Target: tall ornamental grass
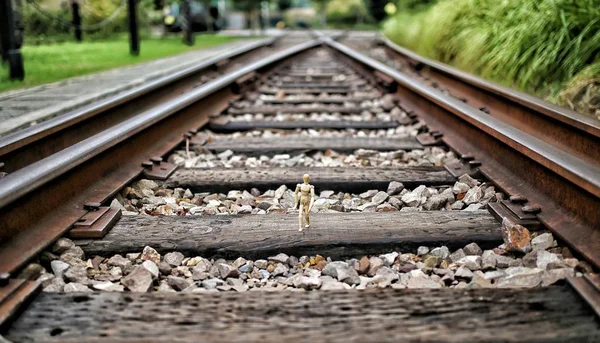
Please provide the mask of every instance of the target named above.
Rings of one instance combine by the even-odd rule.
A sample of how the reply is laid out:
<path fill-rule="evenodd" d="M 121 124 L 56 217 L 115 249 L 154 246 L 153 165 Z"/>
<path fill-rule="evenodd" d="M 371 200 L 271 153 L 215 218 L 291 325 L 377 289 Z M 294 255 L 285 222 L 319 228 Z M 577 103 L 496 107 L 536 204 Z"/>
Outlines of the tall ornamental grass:
<path fill-rule="evenodd" d="M 392 40 L 421 54 L 441 61 L 497 82 L 549 98 L 555 99 L 564 86 L 579 73 L 590 74 L 587 66 L 600 62 L 600 0 L 441 0 L 423 12 L 415 13 L 401 12 L 386 22 L 383 30 Z"/>

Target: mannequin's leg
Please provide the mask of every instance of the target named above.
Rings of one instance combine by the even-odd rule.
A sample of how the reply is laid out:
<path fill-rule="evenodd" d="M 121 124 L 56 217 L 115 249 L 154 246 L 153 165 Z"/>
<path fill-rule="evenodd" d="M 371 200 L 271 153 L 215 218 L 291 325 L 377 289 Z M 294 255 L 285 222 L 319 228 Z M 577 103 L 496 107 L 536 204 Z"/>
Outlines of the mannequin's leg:
<path fill-rule="evenodd" d="M 300 204 L 298 220 L 299 220 L 299 231 L 302 231 L 302 217 L 304 210 L 304 204 L 301 202 Z"/>
<path fill-rule="evenodd" d="M 306 224 L 305 226 L 307 229 L 310 225 L 310 213 L 307 211 L 306 210 L 305 217 Z"/>

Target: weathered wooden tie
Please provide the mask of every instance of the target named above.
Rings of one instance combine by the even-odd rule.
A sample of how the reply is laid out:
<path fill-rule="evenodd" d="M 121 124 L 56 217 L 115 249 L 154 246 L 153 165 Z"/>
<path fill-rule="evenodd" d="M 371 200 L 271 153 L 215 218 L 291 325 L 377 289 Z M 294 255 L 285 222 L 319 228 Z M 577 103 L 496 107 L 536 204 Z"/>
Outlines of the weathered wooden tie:
<path fill-rule="evenodd" d="M 197 168 L 179 169 L 165 182 L 166 186 L 188 188 L 194 191 L 206 191 L 227 192 L 233 189 L 250 189 L 254 187 L 262 190 L 275 189 L 284 184 L 290 188 L 295 188 L 296 184 L 301 183 L 303 174 L 307 173 L 311 175 L 311 182 L 318 191 L 327 190 L 337 190 L 347 192 L 354 192 L 372 189 L 386 189 L 391 181 L 400 181 L 408 188 L 418 187 L 420 185 L 449 185 L 455 182 L 455 178 L 442 167 L 424 166 L 414 167 L 390 168 L 358 167 L 308 167 L 278 168 L 219 168 L 203 169 Z"/>
<path fill-rule="evenodd" d="M 302 74 L 300 73 L 308 74 L 310 69 L 314 73 L 319 73 L 328 72 L 334 74 L 331 76 L 342 74 L 346 74 L 349 72 L 353 72 L 348 67 L 344 66 L 330 66 L 318 65 L 312 64 L 314 65 L 307 65 L 303 66 L 291 67 L 290 69 L 284 70 L 280 73 L 291 73 Z"/>
<path fill-rule="evenodd" d="M 555 287 L 520 290 L 458 289 L 385 290 L 372 289 L 368 290 L 295 292 L 220 292 L 207 294 L 187 293 L 91 293 L 69 294 L 42 293 L 5 334 L 8 340 L 16 342 L 146 342 L 150 341 L 205 342 L 398 342 L 410 341 L 429 342 L 598 342 L 600 338 L 600 325 L 590 308 L 567 285 Z"/>
<path fill-rule="evenodd" d="M 361 256 L 365 254 L 380 254 L 388 250 L 415 250 L 419 246 L 447 246 L 451 249 L 457 249 L 475 241 L 482 247 L 492 248 L 502 243 L 500 224 L 486 211 L 465 212 L 461 211 L 424 211 L 420 212 L 357 213 L 316 213 L 311 215 L 311 227 L 302 233 L 298 231 L 298 215 L 292 214 L 244 215 L 194 216 L 167 216 L 163 217 L 141 216 L 123 216 L 104 238 L 89 241 L 85 240 L 75 241 L 81 246 L 88 256 L 120 254 L 141 251 L 147 245 L 161 251 L 180 251 L 192 255 L 218 255 L 234 259 L 240 256 L 257 259 L 283 252 L 298 256 L 319 254 L 336 258 Z"/>
<path fill-rule="evenodd" d="M 359 80 L 344 82 L 333 82 L 327 81 L 323 82 L 322 80 L 318 81 L 307 81 L 303 82 L 297 81 L 296 82 L 274 81 L 269 80 L 264 83 L 272 87 L 283 88 L 346 88 L 350 88 L 366 86 L 369 84 L 364 80 Z"/>
<path fill-rule="evenodd" d="M 331 79 L 334 77 L 339 75 L 341 71 L 347 76 L 348 72 L 343 70 L 339 70 L 338 72 L 316 72 L 308 73 L 306 69 L 301 72 L 293 71 L 283 71 L 273 76 L 278 77 L 304 78 L 309 77 L 316 79 Z"/>
<path fill-rule="evenodd" d="M 280 82 L 267 81 L 266 84 L 272 87 L 287 89 L 305 88 L 308 89 L 329 89 L 327 88 L 336 89 L 354 89 L 360 87 L 364 87 L 368 85 L 368 83 L 364 81 L 360 81 L 344 83 L 334 83 L 330 82 L 326 83 L 314 82 L 296 82 L 292 83 Z"/>
<path fill-rule="evenodd" d="M 357 107 L 335 106 L 258 106 L 260 107 L 237 108 L 228 108 L 227 113 L 236 115 L 251 114 L 257 114 L 259 113 L 267 115 L 284 114 L 295 114 L 318 113 L 334 113 L 357 114 L 361 113 L 364 109 Z"/>
<path fill-rule="evenodd" d="M 303 129 L 359 129 L 374 130 L 395 128 L 401 125 L 398 121 L 382 121 L 378 120 L 368 121 L 358 121 L 342 120 L 326 121 L 304 120 L 285 121 L 267 120 L 256 120 L 254 121 L 230 121 L 225 123 L 217 122 L 209 122 L 209 128 L 216 132 L 230 132 L 245 131 L 257 129 L 280 129 L 284 130 Z"/>
<path fill-rule="evenodd" d="M 356 91 L 349 88 L 333 88 L 329 87 L 309 88 L 290 88 L 283 90 L 278 88 L 270 87 L 260 87 L 257 91 L 261 93 L 273 95 L 277 94 L 281 92 L 285 92 L 285 94 L 319 94 L 324 93 L 341 94 L 345 94 Z"/>
<path fill-rule="evenodd" d="M 204 144 L 205 139 L 202 136 L 197 139 L 192 139 L 191 144 L 201 145 L 205 148 L 212 151 L 219 152 L 230 150 L 240 153 L 255 153 L 266 154 L 296 152 L 331 149 L 340 152 L 351 152 L 360 149 L 365 149 L 383 151 L 422 149 L 424 148 L 414 137 L 398 138 L 354 137 L 312 137 L 293 135 L 274 138 L 236 138 L 232 139 L 222 138 L 217 138 L 208 143 Z"/>
<path fill-rule="evenodd" d="M 352 103 L 361 102 L 367 100 L 372 100 L 377 97 L 368 97 L 364 96 L 356 97 L 329 97 L 315 97 L 293 98 L 285 98 L 281 99 L 279 98 L 261 99 L 266 104 L 310 104 L 314 103 L 325 104 L 338 104 L 348 102 L 354 102 Z"/>

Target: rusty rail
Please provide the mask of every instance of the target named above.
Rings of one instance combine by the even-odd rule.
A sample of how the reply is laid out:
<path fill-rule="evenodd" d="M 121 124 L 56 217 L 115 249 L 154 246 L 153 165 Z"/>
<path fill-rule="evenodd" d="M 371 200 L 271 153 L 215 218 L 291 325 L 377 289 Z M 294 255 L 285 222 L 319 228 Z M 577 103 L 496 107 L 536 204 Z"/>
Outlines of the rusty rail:
<path fill-rule="evenodd" d="M 185 133 L 206 123 L 210 115 L 225 108 L 230 100 L 236 96 L 229 87 L 244 75 L 270 66 L 284 59 L 319 45 L 319 41 L 313 40 L 284 50 L 182 94 L 161 105 L 145 111 L 115 126 L 6 176 L 0 180 L 0 271 L 12 273 L 38 252 L 64 233 L 87 212 L 83 205 L 87 203 L 102 203 L 127 183 L 144 171 L 142 163 L 154 156 L 162 156 L 182 142 Z M 28 196 L 35 190 L 36 196 Z M 197 103 L 202 99 L 202 104 Z"/>
<path fill-rule="evenodd" d="M 546 226 L 596 266 L 600 266 L 600 176 L 600 166 L 598 160 L 589 155 L 596 152 L 588 150 L 586 158 L 580 158 L 538 137 L 532 133 L 523 131 L 511 123 L 472 107 L 455 98 L 449 97 L 438 90 L 422 83 L 407 75 L 359 53 L 344 45 L 327 38 L 320 38 L 330 47 L 362 63 L 368 67 L 392 77 L 398 84 L 398 95 L 405 110 L 415 113 L 426 122 L 430 130 L 444 132 L 443 142 L 461 155 L 475 157 L 480 171 L 510 195 L 520 195 L 541 223 Z"/>
<path fill-rule="evenodd" d="M 275 43 L 279 37 L 273 37 L 258 41 L 242 47 L 234 49 L 216 57 L 204 61 L 169 75 L 165 76 L 91 104 L 71 111 L 33 126 L 0 137 L 0 161 L 5 163 L 5 171 L 10 173 L 53 154 L 124 120 L 132 113 L 144 106 L 151 107 L 171 98 L 175 95 L 197 86 L 197 78 L 200 73 L 217 67 L 221 62 L 236 58 L 240 58 L 246 54 L 271 45 Z"/>
<path fill-rule="evenodd" d="M 107 201 L 121 188 L 142 173 L 151 174 L 155 166 L 162 164 L 160 157 L 182 143 L 184 135 L 207 123 L 209 116 L 226 108 L 244 84 L 254 81 L 257 74 L 290 57 L 322 44 L 329 46 L 360 67 L 370 81 L 377 80 L 389 87 L 398 86 L 397 95 L 404 110 L 423 119 L 431 132 L 438 130 L 444 133 L 443 141 L 469 162 L 469 168 L 477 168 L 508 194 L 518 195 L 529 207 L 539 220 L 595 265 L 599 265 L 599 230 L 600 167 L 594 157 L 594 150 L 573 154 L 531 131 L 524 130 L 502 115 L 493 115 L 464 103 L 385 65 L 358 53 L 326 36 L 320 35 L 318 39 L 282 51 L 224 76 L 170 97 L 158 106 L 136 112 L 130 118 L 34 163 L 10 173 L 0 180 L 0 281 L 4 287 L 0 296 L 0 324 L 40 290 L 36 283 L 10 278 L 10 273 L 21 267 L 24 263 L 90 213 L 88 209 Z M 598 315 L 598 299 L 599 279 L 595 276 L 568 280 Z M 583 128 L 583 132 L 594 134 L 594 128 Z M 441 133 L 431 134 L 439 138 Z"/>
<path fill-rule="evenodd" d="M 395 44 L 385 37 L 381 41 L 401 63 L 416 77 L 437 88 L 446 90 L 451 95 L 523 131 L 534 135 L 538 138 L 557 147 L 561 150 L 590 162 L 596 163 L 600 158 L 600 123 L 595 119 L 547 102 L 528 94 L 504 87 L 459 70 L 439 62 L 428 59 Z"/>

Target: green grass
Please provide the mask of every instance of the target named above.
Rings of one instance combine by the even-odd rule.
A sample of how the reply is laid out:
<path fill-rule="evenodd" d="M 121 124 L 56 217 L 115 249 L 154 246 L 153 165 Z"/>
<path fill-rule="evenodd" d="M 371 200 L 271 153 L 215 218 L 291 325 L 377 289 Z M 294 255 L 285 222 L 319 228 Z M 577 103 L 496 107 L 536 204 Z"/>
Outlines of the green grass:
<path fill-rule="evenodd" d="M 496 82 L 560 103 L 559 93 L 564 94 L 565 87 L 570 87 L 575 76 L 581 82 L 581 73 L 589 66 L 600 61 L 600 0 L 439 0 L 436 4 L 418 13 L 402 12 L 385 23 L 384 31 L 392 40 L 420 54 L 446 63 Z"/>
<path fill-rule="evenodd" d="M 24 46 L 22 51 L 26 76 L 24 81 L 9 81 L 8 76 L 8 68 L 5 64 L 0 72 L 0 91 L 43 84 L 62 80 L 73 77 L 160 58 L 185 52 L 209 47 L 232 41 L 237 38 L 212 35 L 196 35 L 195 45 L 191 47 L 184 45 L 180 36 L 173 36 L 160 39 L 146 39 L 141 41 L 140 55 L 136 57 L 130 55 L 128 41 L 126 37 L 105 41 L 75 43 L 75 42 L 53 44 L 49 45 Z"/>

